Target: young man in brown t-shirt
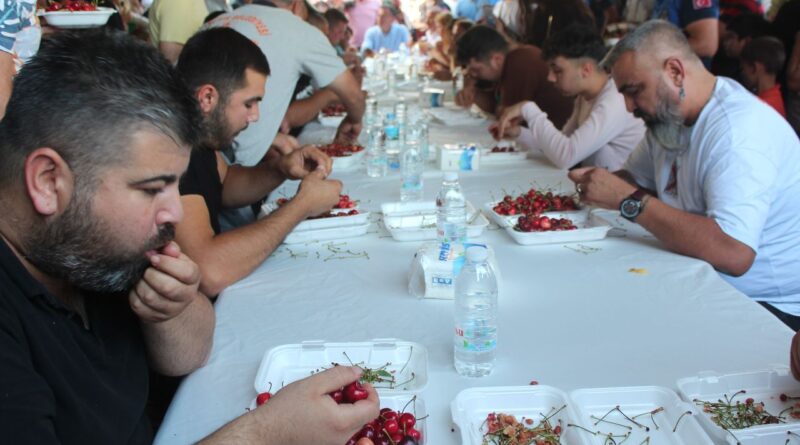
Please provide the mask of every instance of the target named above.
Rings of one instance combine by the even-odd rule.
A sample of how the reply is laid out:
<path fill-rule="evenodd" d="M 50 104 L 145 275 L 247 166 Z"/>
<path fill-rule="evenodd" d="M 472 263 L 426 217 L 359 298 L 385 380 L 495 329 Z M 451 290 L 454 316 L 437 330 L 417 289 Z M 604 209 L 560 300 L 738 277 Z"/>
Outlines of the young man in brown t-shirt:
<path fill-rule="evenodd" d="M 483 26 L 476 26 L 465 33 L 457 42 L 456 60 L 458 64 L 467 68 L 467 77 L 464 88 L 456 95 L 456 104 L 467 108 L 475 104 L 483 110 L 499 117 L 504 108 L 523 101 L 533 101 L 545 112 L 556 127 L 560 129 L 572 113 L 573 101 L 560 93 L 547 79 L 548 67 L 542 56 L 539 48 L 529 45 L 519 45 L 512 48 L 508 41 L 494 29 Z"/>

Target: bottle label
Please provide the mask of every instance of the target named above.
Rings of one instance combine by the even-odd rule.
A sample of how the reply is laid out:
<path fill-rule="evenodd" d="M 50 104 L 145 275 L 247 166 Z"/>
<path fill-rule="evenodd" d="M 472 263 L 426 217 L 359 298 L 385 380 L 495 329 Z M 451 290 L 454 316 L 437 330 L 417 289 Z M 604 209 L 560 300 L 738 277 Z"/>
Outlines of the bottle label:
<path fill-rule="evenodd" d="M 422 180 L 420 175 L 409 175 L 404 177 L 402 183 L 402 189 L 406 191 L 421 191 L 423 188 Z"/>
<path fill-rule="evenodd" d="M 457 343 L 463 350 L 471 352 L 488 352 L 496 349 L 497 343 L 495 338 L 491 337 L 487 338 L 486 336 L 487 332 L 485 327 L 475 329 L 463 328 L 460 326 L 455 326 L 455 333 L 457 337 Z"/>
<path fill-rule="evenodd" d="M 385 131 L 385 135 L 386 139 L 391 140 L 398 140 L 399 138 L 399 127 L 395 126 L 387 126 L 384 131 Z"/>

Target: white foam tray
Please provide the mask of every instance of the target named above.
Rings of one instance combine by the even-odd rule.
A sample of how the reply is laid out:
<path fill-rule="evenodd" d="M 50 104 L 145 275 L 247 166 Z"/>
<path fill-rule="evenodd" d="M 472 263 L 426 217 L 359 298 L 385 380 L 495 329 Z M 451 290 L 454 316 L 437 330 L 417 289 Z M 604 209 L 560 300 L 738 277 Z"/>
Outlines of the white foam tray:
<path fill-rule="evenodd" d="M 527 151 L 521 151 L 515 141 L 505 140 L 501 140 L 492 146 L 481 150 L 481 163 L 486 164 L 498 164 L 517 163 L 527 158 Z M 513 152 L 492 152 L 491 149 L 493 146 L 504 147 L 512 147 L 516 150 Z"/>
<path fill-rule="evenodd" d="M 617 443 L 625 439 L 625 443 L 636 444 L 643 443 L 649 437 L 651 445 L 714 445 L 699 423 L 700 411 L 694 406 L 681 400 L 675 392 L 667 388 L 651 386 L 644 387 L 629 387 L 581 389 L 570 392 L 569 397 L 578 416 L 576 424 L 593 431 L 598 431 L 602 434 L 593 435 L 581 430 L 586 443 L 594 445 L 605 445 L 608 433 L 613 434 Z M 665 409 L 651 417 L 648 413 L 638 417 L 634 420 L 645 427 L 638 427 L 626 420 L 624 416 L 618 412 L 612 412 L 604 419 L 630 428 L 606 422 L 596 422 L 616 406 L 628 417 L 650 412 L 660 407 Z M 685 416 L 678 422 L 679 417 L 688 410 L 694 414 Z M 627 438 L 623 438 L 627 434 L 631 435 Z M 673 431 L 677 423 L 677 429 Z"/>
<path fill-rule="evenodd" d="M 382 204 L 381 208 L 383 215 L 383 225 L 396 241 L 418 241 L 436 239 L 437 235 L 436 222 L 436 205 L 434 201 L 424 201 L 422 202 L 399 202 Z M 467 238 L 476 238 L 481 236 L 489 223 L 488 219 L 467 200 L 467 221 L 472 221 L 467 226 Z"/>
<path fill-rule="evenodd" d="M 336 214 L 341 213 L 346 213 L 352 210 L 359 210 L 359 213 L 355 215 L 342 216 L 323 218 L 309 219 L 302 221 L 296 226 L 292 232 L 300 232 L 334 228 L 340 228 L 352 226 L 359 226 L 368 223 L 370 212 L 361 212 L 357 207 L 345 209 L 332 209 L 331 212 Z M 265 202 L 262 207 L 258 218 L 262 218 L 270 214 L 280 207 L 274 202 Z"/>
<path fill-rule="evenodd" d="M 333 164 L 332 169 L 337 171 L 344 170 L 348 170 L 358 166 L 360 163 L 366 152 L 366 148 L 365 148 L 349 156 L 345 156 L 331 157 Z"/>
<path fill-rule="evenodd" d="M 536 386 L 471 388 L 461 391 L 451 404 L 452 421 L 459 427 L 462 445 L 481 445 L 484 432 L 484 423 L 489 413 L 500 413 L 514 415 L 519 421 L 522 416 L 533 419 L 535 423 L 551 411 L 565 405 L 567 406 L 551 420 L 551 424 L 556 425 L 560 419 L 562 427 L 562 445 L 573 445 L 584 444 L 583 440 L 576 429 L 566 427 L 570 423 L 575 423 L 577 416 L 566 395 L 559 389 L 543 385 Z"/>
<path fill-rule="evenodd" d="M 321 125 L 325 127 L 329 127 L 338 128 L 339 126 L 346 116 L 346 112 L 340 115 L 326 116 L 319 112 L 318 119 Z"/>
<path fill-rule="evenodd" d="M 732 374 L 717 374 L 713 372 L 705 372 L 693 377 L 684 378 L 677 381 L 678 392 L 684 400 L 690 403 L 696 399 L 715 402 L 725 395 L 729 397 L 742 389 L 747 393 L 740 395 L 733 399 L 743 401 L 750 396 L 757 402 L 764 402 L 766 412 L 776 415 L 798 401 L 792 400 L 783 403 L 779 398 L 782 393 L 791 396 L 800 396 L 800 383 L 794 379 L 787 367 L 778 365 L 773 369 Z M 800 420 L 784 414 L 786 423 L 751 427 L 746 429 L 731 430 L 736 439 L 712 421 L 710 413 L 703 413 L 702 408 L 695 405 L 701 413 L 700 423 L 710 436 L 720 443 L 736 444 L 737 440 L 743 445 L 785 445 L 788 438 L 787 432 L 791 431 L 800 434 Z M 795 437 L 788 443 L 792 445 L 800 444 L 800 438 Z"/>
<path fill-rule="evenodd" d="M 509 215 L 502 215 L 494 211 L 494 207 L 502 201 L 492 201 L 484 204 L 483 208 L 487 214 L 499 227 L 503 228 L 513 226 L 512 220 L 515 224 L 517 217 L 520 215 L 507 216 Z M 575 210 L 548 212 L 549 213 L 555 213 L 572 214 L 586 211 L 586 209 L 582 207 L 582 208 Z"/>
<path fill-rule="evenodd" d="M 328 343 L 321 341 L 306 341 L 301 343 L 278 346 L 267 351 L 259 367 L 255 381 L 255 389 L 257 393 L 268 391 L 272 382 L 272 392 L 295 381 L 302 379 L 331 366 L 335 363 L 346 365 L 351 363 L 344 354 L 346 352 L 353 364 L 365 366 L 374 369 L 389 364 L 385 369 L 394 373 L 397 383 L 409 382 L 393 389 L 375 385 L 383 400 L 383 395 L 410 393 L 418 393 L 426 386 L 428 378 L 428 356 L 426 348 L 421 344 L 393 339 L 376 339 L 366 342 Z"/>
<path fill-rule="evenodd" d="M 536 245 L 558 243 L 564 243 L 587 242 L 601 240 L 605 238 L 612 225 L 602 218 L 591 213 L 587 210 L 572 212 L 548 212 L 541 215 L 553 218 L 566 218 L 572 220 L 577 229 L 573 230 L 563 231 L 523 232 L 515 230 L 513 226 L 515 225 L 519 215 L 510 218 L 504 230 L 520 245 Z"/>
<path fill-rule="evenodd" d="M 40 11 L 39 15 L 45 17 L 49 25 L 60 28 L 86 28 L 102 26 L 106 24 L 110 16 L 116 12 L 113 8 L 105 7 L 97 7 L 97 11 Z"/>
<path fill-rule="evenodd" d="M 357 237 L 365 235 L 369 228 L 370 224 L 368 222 L 363 224 L 340 227 L 334 227 L 325 229 L 305 230 L 300 231 L 296 230 L 289 233 L 283 241 L 286 244 L 296 244 L 344 239 Z"/>

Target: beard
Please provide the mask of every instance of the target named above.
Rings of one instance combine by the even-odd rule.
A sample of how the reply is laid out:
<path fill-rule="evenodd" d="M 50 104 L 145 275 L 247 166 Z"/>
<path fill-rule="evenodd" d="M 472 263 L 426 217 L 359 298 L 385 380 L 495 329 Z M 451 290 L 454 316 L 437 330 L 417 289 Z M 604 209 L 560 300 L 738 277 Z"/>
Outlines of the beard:
<path fill-rule="evenodd" d="M 120 231 L 112 228 L 93 214 L 89 192 L 80 197 L 77 190 L 73 200 L 63 214 L 39 227 L 32 229 L 31 234 L 23 243 L 25 250 L 25 257 L 41 271 L 56 278 L 61 279 L 81 290 L 102 293 L 116 293 L 129 291 L 139 281 L 150 264 L 146 252 L 162 248 L 174 238 L 174 226 L 168 223 L 158 227 L 158 234 L 151 238 L 139 248 L 124 248 L 119 237 Z"/>
<path fill-rule="evenodd" d="M 206 136 L 205 140 L 207 146 L 217 150 L 223 151 L 232 149 L 234 144 L 234 140 L 238 134 L 245 130 L 247 126 L 237 130 L 232 129 L 228 123 L 225 113 L 225 103 L 220 102 L 205 120 L 204 124 Z"/>
<path fill-rule="evenodd" d="M 673 151 L 685 151 L 688 147 L 688 141 L 684 138 L 685 120 L 680 113 L 679 102 L 671 98 L 668 87 L 662 81 L 657 88 L 657 102 L 655 114 L 651 115 L 637 110 L 633 111 L 635 116 L 643 119 L 648 129 L 648 131 L 656 141 L 666 149 Z"/>

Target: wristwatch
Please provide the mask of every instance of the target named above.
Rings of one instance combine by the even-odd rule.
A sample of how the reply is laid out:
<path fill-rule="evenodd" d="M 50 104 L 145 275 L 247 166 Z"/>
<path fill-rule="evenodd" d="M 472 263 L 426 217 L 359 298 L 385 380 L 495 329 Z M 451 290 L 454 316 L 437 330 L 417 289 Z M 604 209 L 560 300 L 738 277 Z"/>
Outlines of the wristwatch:
<path fill-rule="evenodd" d="M 644 189 L 638 188 L 635 192 L 621 202 L 619 210 L 622 216 L 632 222 L 638 217 L 643 210 L 647 201 L 651 198 Z"/>

